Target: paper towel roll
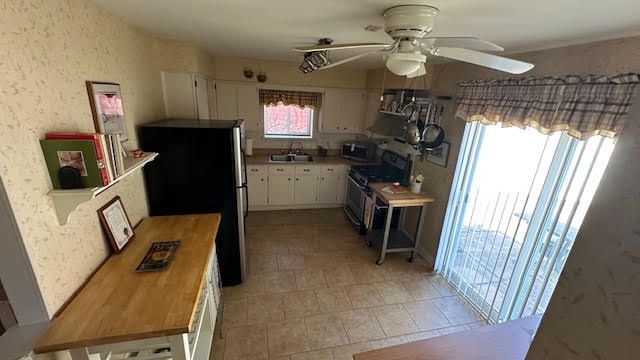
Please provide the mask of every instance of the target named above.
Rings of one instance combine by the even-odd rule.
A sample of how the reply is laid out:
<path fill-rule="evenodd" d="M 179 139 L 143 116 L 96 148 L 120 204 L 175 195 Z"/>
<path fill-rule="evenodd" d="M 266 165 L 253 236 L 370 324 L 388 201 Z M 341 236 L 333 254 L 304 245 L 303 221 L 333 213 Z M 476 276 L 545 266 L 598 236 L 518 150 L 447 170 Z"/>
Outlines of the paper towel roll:
<path fill-rule="evenodd" d="M 253 139 L 249 138 L 247 138 L 245 144 L 245 154 L 248 156 L 252 156 L 253 154 Z"/>

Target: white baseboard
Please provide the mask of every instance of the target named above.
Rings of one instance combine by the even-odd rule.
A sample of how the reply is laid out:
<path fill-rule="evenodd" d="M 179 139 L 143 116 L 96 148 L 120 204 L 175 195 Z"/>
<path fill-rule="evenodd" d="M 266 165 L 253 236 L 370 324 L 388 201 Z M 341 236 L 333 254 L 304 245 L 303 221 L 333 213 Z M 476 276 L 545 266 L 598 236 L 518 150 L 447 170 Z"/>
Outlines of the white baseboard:
<path fill-rule="evenodd" d="M 345 206 L 345 204 L 314 204 L 308 205 L 289 205 L 267 206 L 261 206 L 249 207 L 249 211 L 259 211 L 282 210 L 289 210 L 296 209 L 294 210 L 314 209 L 337 208 L 341 208 Z"/>

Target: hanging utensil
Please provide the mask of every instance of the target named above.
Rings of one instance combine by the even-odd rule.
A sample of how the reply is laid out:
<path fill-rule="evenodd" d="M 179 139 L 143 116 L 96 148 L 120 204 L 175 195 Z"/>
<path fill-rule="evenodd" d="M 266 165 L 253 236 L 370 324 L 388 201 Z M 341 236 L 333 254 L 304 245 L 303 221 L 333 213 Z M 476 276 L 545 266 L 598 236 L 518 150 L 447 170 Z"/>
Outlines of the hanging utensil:
<path fill-rule="evenodd" d="M 422 137 L 420 143 L 421 148 L 427 151 L 431 151 L 436 148 L 440 146 L 444 140 L 444 131 L 441 126 L 435 123 L 435 119 L 438 111 L 436 104 L 430 104 L 427 115 L 426 124 L 422 133 Z"/>
<path fill-rule="evenodd" d="M 411 121 L 407 121 L 404 128 L 405 134 L 405 142 L 411 145 L 419 145 L 421 140 L 422 139 L 420 130 L 417 125 L 413 122 Z"/>

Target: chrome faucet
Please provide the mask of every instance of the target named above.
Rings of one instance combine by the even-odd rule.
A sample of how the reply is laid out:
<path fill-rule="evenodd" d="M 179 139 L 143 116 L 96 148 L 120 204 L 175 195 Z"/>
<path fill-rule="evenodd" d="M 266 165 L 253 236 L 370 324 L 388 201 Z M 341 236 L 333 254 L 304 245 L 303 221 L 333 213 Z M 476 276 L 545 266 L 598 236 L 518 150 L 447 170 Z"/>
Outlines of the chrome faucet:
<path fill-rule="evenodd" d="M 294 141 L 289 144 L 288 154 L 294 154 L 298 155 L 302 153 L 303 145 L 301 142 L 297 141 Z M 297 144 L 299 145 L 299 149 L 295 150 L 295 154 L 293 151 L 293 147 L 296 143 Z"/>

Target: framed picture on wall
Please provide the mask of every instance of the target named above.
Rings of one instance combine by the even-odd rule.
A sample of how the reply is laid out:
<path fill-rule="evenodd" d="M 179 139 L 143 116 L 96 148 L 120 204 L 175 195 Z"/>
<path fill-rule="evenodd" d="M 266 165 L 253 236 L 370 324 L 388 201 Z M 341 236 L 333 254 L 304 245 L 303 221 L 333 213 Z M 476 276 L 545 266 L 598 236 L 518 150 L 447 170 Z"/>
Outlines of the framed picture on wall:
<path fill-rule="evenodd" d="M 122 250 L 134 236 L 134 231 L 130 221 L 119 196 L 116 196 L 106 204 L 98 210 L 98 215 L 101 223 L 115 253 L 120 253 Z"/>
<path fill-rule="evenodd" d="M 120 134 L 121 141 L 126 141 L 128 138 L 123 105 L 120 89 L 120 85 L 116 83 L 86 81 L 86 84 L 96 132 L 106 134 Z"/>
<path fill-rule="evenodd" d="M 430 153 L 426 155 L 426 159 L 431 162 L 438 165 L 443 167 L 447 167 L 449 151 L 450 149 L 450 143 L 444 141 L 439 147 L 435 149 Z"/>

